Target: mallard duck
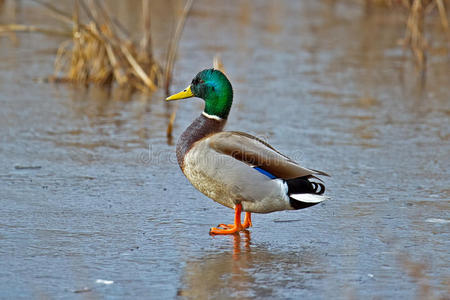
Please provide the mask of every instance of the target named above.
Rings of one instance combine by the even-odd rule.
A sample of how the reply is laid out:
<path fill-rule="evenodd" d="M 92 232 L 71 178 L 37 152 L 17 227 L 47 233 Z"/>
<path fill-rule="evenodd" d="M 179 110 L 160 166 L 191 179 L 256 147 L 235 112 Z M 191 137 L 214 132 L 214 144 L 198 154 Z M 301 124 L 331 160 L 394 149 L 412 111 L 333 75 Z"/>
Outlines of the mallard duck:
<path fill-rule="evenodd" d="M 323 172 L 303 167 L 278 151 L 267 143 L 247 133 L 235 131 L 223 131 L 233 100 L 233 92 L 231 83 L 221 71 L 213 69 L 207 69 L 198 73 L 187 88 L 165 99 L 168 101 L 197 97 L 202 99 L 206 102 L 204 110 L 182 134 L 177 143 L 176 152 L 178 163 L 183 173 L 195 188 L 218 203 L 235 210 L 234 224 L 221 224 L 210 229 L 210 234 L 233 234 L 246 229 L 252 226 L 251 213 L 268 213 L 276 211 L 301 209 L 312 206 L 326 199 L 324 195 L 325 187 L 318 175 L 329 176 Z M 245 212 L 244 222 L 241 223 L 241 211 Z"/>

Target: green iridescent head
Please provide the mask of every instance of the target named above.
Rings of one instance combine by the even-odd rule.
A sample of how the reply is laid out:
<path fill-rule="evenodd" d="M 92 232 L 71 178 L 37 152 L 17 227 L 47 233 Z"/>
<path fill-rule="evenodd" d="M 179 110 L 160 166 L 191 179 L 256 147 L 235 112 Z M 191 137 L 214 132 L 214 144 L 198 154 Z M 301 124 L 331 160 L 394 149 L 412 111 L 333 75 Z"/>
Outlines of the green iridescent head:
<path fill-rule="evenodd" d="M 233 97 L 233 92 L 231 84 L 225 75 L 221 71 L 213 69 L 207 69 L 198 73 L 194 78 L 189 86 L 184 90 L 165 99 L 168 101 L 188 98 L 193 97 L 199 97 L 205 101 L 205 107 L 204 112 L 209 115 L 218 117 L 224 119 L 226 119 L 229 113 L 232 103 Z"/>

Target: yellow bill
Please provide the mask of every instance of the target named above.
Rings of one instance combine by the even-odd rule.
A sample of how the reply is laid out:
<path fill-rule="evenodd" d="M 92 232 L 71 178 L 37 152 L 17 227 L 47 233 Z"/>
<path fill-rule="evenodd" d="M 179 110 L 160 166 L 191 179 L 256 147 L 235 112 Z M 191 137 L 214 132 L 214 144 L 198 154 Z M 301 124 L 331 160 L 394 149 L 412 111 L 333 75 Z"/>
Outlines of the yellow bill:
<path fill-rule="evenodd" d="M 187 88 L 180 92 L 170 96 L 165 99 L 167 101 L 183 99 L 193 97 L 194 95 L 191 90 L 191 86 L 189 85 Z"/>

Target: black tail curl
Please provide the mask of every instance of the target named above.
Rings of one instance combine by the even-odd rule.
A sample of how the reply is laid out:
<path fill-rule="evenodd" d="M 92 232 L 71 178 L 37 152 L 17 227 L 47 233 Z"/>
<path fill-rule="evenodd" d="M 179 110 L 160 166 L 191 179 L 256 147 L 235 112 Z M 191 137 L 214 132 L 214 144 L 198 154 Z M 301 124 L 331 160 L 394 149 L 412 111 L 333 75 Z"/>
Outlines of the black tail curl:
<path fill-rule="evenodd" d="M 321 195 L 325 192 L 325 187 L 322 183 L 316 182 L 310 182 L 307 177 L 297 177 L 299 178 L 295 178 L 286 180 L 286 182 L 288 186 L 288 194 L 296 194 L 307 193 Z"/>
<path fill-rule="evenodd" d="M 325 187 L 322 183 L 316 182 L 309 182 L 313 185 L 314 191 L 314 193 L 318 195 L 322 195 L 325 191 Z"/>
<path fill-rule="evenodd" d="M 322 195 L 325 191 L 325 187 L 322 183 L 316 182 L 310 182 L 306 176 L 304 177 L 295 178 L 286 180 L 288 187 L 288 193 L 291 206 L 295 209 L 301 209 L 309 207 L 318 204 L 316 203 L 303 202 L 293 198 L 289 195 L 298 194 L 311 194 Z"/>

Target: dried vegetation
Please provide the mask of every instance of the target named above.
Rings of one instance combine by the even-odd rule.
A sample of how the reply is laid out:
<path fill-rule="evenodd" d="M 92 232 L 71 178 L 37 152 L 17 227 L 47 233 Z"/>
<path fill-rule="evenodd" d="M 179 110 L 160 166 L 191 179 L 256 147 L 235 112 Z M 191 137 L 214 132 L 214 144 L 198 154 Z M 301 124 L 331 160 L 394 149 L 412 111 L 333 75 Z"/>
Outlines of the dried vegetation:
<path fill-rule="evenodd" d="M 8 24 L 0 25 L 0 35 L 20 31 L 37 32 L 70 36 L 70 40 L 62 43 L 58 51 L 55 63 L 55 74 L 48 79 L 55 82 L 70 82 L 86 84 L 93 83 L 108 85 L 115 83 L 132 89 L 147 92 L 152 91 L 162 86 L 168 95 L 172 76 L 172 72 L 179 40 L 192 4 L 194 0 L 187 0 L 173 35 L 170 39 L 165 62 L 155 60 L 152 49 L 150 26 L 150 20 L 151 0 L 142 0 L 143 36 L 139 42 L 129 40 L 129 35 L 124 26 L 108 12 L 105 2 L 100 0 L 74 0 L 73 14 L 69 14 L 56 8 L 51 1 L 33 0 L 49 10 L 52 16 L 64 23 L 71 26 L 72 32 L 67 32 L 32 25 L 16 24 Z M 425 71 L 430 48 L 428 33 L 430 26 L 426 26 L 427 16 L 440 18 L 441 28 L 446 38 L 446 50 L 448 55 L 450 48 L 450 31 L 448 17 L 448 11 L 450 4 L 450 0 L 365 0 L 364 2 L 368 7 L 376 5 L 388 7 L 390 9 L 402 8 L 405 12 L 405 35 L 401 40 L 401 44 L 411 49 L 419 71 Z M 0 0 L 1 5 L 6 0 Z"/>
<path fill-rule="evenodd" d="M 450 49 L 450 31 L 447 11 L 450 5 L 450 1 L 446 0 L 366 0 L 366 5 L 382 5 L 393 9 L 399 7 L 406 9 L 405 25 L 406 25 L 404 38 L 399 42 L 404 46 L 410 48 L 414 56 L 418 70 L 423 71 L 426 69 L 427 55 L 429 52 L 429 43 L 426 37 L 426 18 L 429 16 L 437 16 L 440 20 L 442 30 L 446 39 L 447 49 L 447 54 Z"/>
<path fill-rule="evenodd" d="M 97 0 L 74 0 L 73 13 L 69 14 L 59 9 L 49 1 L 33 0 L 49 11 L 51 16 L 72 28 L 71 32 L 58 31 L 33 25 L 13 24 L 0 25 L 0 34 L 22 31 L 69 36 L 69 40 L 62 42 L 56 54 L 54 75 L 48 77 L 48 81 L 55 82 L 68 82 L 87 85 L 91 83 L 110 86 L 113 84 L 133 90 L 138 90 L 144 92 L 152 92 L 163 85 L 168 95 L 172 76 L 172 72 L 179 41 L 187 17 L 191 8 L 193 0 L 188 0 L 180 18 L 175 33 L 170 39 L 165 63 L 156 60 L 152 48 L 150 11 L 151 1 L 147 0 L 142 0 L 142 38 L 138 41 L 133 41 L 129 39 L 130 34 L 126 29 L 108 10 L 103 1 Z"/>

